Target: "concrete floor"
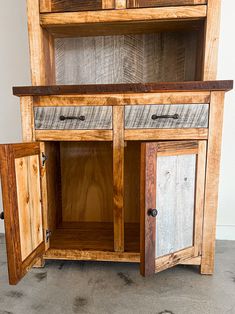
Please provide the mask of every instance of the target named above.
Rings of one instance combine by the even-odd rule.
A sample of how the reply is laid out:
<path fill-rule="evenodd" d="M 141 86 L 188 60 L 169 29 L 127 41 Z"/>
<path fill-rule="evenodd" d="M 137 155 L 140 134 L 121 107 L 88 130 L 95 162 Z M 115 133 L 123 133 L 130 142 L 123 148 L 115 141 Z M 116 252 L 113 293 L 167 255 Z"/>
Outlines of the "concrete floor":
<path fill-rule="evenodd" d="M 235 314 L 235 241 L 217 241 L 215 276 L 199 276 L 197 267 L 185 266 L 179 266 L 149 278 L 140 277 L 138 264 L 85 262 L 72 262 L 52 261 L 47 263 L 44 269 L 32 269 L 17 286 L 8 286 L 7 270 L 4 237 L 0 235 L 0 314 L 72 314 L 76 313 L 113 314 L 213 314 Z"/>

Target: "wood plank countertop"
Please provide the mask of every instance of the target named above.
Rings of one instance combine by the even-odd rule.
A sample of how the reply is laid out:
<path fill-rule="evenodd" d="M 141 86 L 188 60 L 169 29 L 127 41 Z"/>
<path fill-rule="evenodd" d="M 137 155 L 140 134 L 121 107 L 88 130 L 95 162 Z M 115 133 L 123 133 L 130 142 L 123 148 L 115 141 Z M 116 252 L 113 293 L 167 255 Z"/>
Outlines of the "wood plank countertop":
<path fill-rule="evenodd" d="M 228 91 L 233 89 L 233 80 L 223 80 L 221 81 L 201 81 L 179 82 L 170 82 L 148 83 L 120 84 L 106 84 L 84 85 L 64 85 L 42 86 L 35 86 L 13 87 L 13 94 L 17 96 L 33 96 L 56 95 L 65 95 L 88 94 L 99 94 L 112 93 L 116 94 L 121 93 L 152 93 L 173 92 L 196 91 Z"/>

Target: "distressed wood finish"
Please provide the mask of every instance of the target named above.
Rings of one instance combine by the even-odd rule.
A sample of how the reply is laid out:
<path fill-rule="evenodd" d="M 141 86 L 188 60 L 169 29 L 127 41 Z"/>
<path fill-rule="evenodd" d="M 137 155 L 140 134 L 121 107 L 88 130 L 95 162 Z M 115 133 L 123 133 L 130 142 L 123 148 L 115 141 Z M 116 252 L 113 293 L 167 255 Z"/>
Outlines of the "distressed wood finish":
<path fill-rule="evenodd" d="M 66 85 L 62 86 L 58 85 L 54 86 L 43 86 L 13 87 L 13 94 L 17 96 L 35 96 L 58 95 L 74 95 L 78 94 L 81 95 L 115 93 L 113 94 L 138 93 L 146 93 L 185 92 L 190 91 L 194 92 L 211 91 L 230 91 L 233 87 L 233 80 L 226 80 L 224 81 L 208 81 L 174 82 L 143 83 L 119 84 L 112 84 L 78 85 Z M 174 96 L 172 95 L 172 96 L 174 100 Z M 181 95 L 184 97 L 184 94 Z"/>
<path fill-rule="evenodd" d="M 90 143 L 64 142 L 60 144 L 61 168 L 62 205 L 62 221 L 67 222 L 113 222 L 113 188 L 112 184 L 113 180 L 112 167 L 112 147 L 111 143 L 103 142 Z"/>
<path fill-rule="evenodd" d="M 115 8 L 118 9 L 126 9 L 127 5 L 127 0 L 115 0 Z"/>
<path fill-rule="evenodd" d="M 115 7 L 115 0 L 102 0 L 102 9 L 114 9 Z"/>
<path fill-rule="evenodd" d="M 35 130 L 64 130 L 101 129 L 112 129 L 112 107 L 108 106 L 82 106 L 78 107 L 34 107 L 35 123 Z M 84 120 L 76 119 L 67 119 L 62 121 L 60 118 L 62 116 L 66 118 L 77 117 L 84 117 Z"/>
<path fill-rule="evenodd" d="M 27 143 L 23 144 L 0 145 L 1 173 L 4 211 L 5 215 L 5 227 L 7 248 L 8 264 L 9 280 L 10 284 L 16 284 L 26 273 L 32 264 L 34 264 L 39 256 L 43 254 L 45 250 L 45 246 L 42 235 L 41 207 L 40 200 L 41 195 L 39 188 L 40 183 L 38 159 L 36 160 L 40 152 L 38 143 Z M 28 156 L 33 156 L 30 161 L 29 169 L 22 167 Z M 26 211 L 29 210 L 29 214 L 33 220 L 29 222 L 29 218 Z M 26 193 L 24 199 L 19 190 L 19 184 L 22 193 Z M 31 224 L 35 227 L 29 231 Z M 28 231 L 32 234 L 27 236 Z M 24 204 L 26 200 L 28 205 Z M 28 185 L 30 181 L 32 184 Z M 31 168 L 33 166 L 33 172 Z"/>
<path fill-rule="evenodd" d="M 21 115 L 22 129 L 22 137 L 24 142 L 30 142 L 35 140 L 34 125 L 33 103 L 33 97 L 29 96 L 25 96 L 27 97 L 22 97 L 20 100 Z"/>
<path fill-rule="evenodd" d="M 60 12 L 64 12 L 83 11 L 99 10 L 104 9 L 104 8 L 102 4 L 103 0 L 40 0 L 40 11 L 41 13 Z M 47 2 L 47 3 L 44 2 L 48 1 Z"/>
<path fill-rule="evenodd" d="M 170 6 L 183 5 L 181 6 L 194 5 L 198 5 L 205 4 L 208 2 L 205 0 L 127 0 L 127 8 L 140 8 L 147 7 Z"/>
<path fill-rule="evenodd" d="M 201 270 L 201 274 L 212 274 L 214 270 L 215 239 L 216 229 L 216 218 L 218 202 L 218 194 L 219 176 L 220 166 L 221 144 L 222 136 L 223 116 L 224 92 L 212 92 L 211 97 L 210 109 L 209 132 L 207 155 L 206 177 L 205 188 L 205 204 L 204 208 L 203 231 L 202 259 Z"/>
<path fill-rule="evenodd" d="M 207 9 L 207 13 L 205 29 L 204 42 L 204 52 L 203 56 L 202 75 L 202 80 L 215 80 L 217 75 L 218 50 L 219 41 L 220 25 L 220 20 L 221 0 L 208 0 Z"/>
<path fill-rule="evenodd" d="M 124 107 L 113 107 L 113 180 L 114 202 L 113 212 L 114 230 L 114 250 L 117 252 L 124 252 Z"/>
<path fill-rule="evenodd" d="M 112 141 L 113 137 L 113 132 L 110 130 L 36 130 L 35 132 L 35 136 L 36 140 L 51 141 Z"/>
<path fill-rule="evenodd" d="M 55 45 L 56 75 L 56 80 L 57 84 L 96 84 L 139 83 L 155 82 L 182 81 L 193 81 L 195 78 L 197 43 L 197 38 L 194 32 L 188 32 L 186 33 L 167 33 L 136 35 L 110 36 L 70 38 L 57 39 Z M 163 60 L 168 60 L 167 64 Z"/>
<path fill-rule="evenodd" d="M 125 106 L 125 128 L 127 129 L 156 128 L 163 129 L 178 128 L 182 129 L 187 128 L 208 128 L 208 122 L 209 104 L 195 104 L 191 105 L 183 104 L 174 105 L 159 105 L 131 106 Z M 178 119 L 170 118 L 160 118 L 161 116 L 167 116 L 171 116 L 178 115 Z M 159 118 L 155 120 L 152 117 L 156 114 Z"/>

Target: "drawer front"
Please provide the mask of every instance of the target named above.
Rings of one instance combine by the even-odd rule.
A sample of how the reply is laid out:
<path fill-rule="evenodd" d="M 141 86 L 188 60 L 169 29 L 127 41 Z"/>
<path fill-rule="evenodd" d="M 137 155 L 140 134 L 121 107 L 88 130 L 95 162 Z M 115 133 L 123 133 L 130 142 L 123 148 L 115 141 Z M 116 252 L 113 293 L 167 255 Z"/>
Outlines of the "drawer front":
<path fill-rule="evenodd" d="M 127 0 L 127 8 L 141 8 L 165 6 L 169 6 L 188 5 L 193 5 L 206 4 L 207 2 L 207 0 Z"/>
<path fill-rule="evenodd" d="M 125 106 L 125 129 L 151 128 L 208 128 L 208 122 L 209 104 L 178 104 L 176 105 L 151 105 L 129 106 Z"/>
<path fill-rule="evenodd" d="M 35 125 L 35 129 L 44 130 L 59 130 L 100 129 L 112 129 L 112 106 L 80 106 L 78 107 L 35 107 L 34 111 Z"/>

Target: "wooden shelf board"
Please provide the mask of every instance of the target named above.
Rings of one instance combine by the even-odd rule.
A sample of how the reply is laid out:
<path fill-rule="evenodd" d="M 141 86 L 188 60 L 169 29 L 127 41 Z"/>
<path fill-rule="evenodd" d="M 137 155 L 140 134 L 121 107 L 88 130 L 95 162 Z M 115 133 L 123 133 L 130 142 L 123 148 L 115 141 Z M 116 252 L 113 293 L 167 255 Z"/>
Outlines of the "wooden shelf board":
<path fill-rule="evenodd" d="M 179 82 L 167 82 L 145 83 L 120 84 L 116 84 L 74 85 L 64 85 L 42 86 L 33 86 L 17 87 L 13 87 L 13 94 L 17 96 L 34 96 L 57 95 L 99 94 L 112 93 L 116 94 L 125 93 L 148 93 L 173 92 L 196 91 L 227 91 L 233 88 L 233 80 L 223 80 L 221 81 L 201 81 Z"/>
<path fill-rule="evenodd" d="M 71 222 L 67 223 L 62 223 L 53 233 L 50 240 L 50 249 L 57 250 L 70 250 L 114 252 L 114 248 L 113 223 L 109 223 L 87 222 Z M 125 224 L 125 252 L 128 253 L 129 252 L 138 253 L 140 249 L 139 246 L 140 237 L 139 232 L 139 224 L 133 223 Z"/>

